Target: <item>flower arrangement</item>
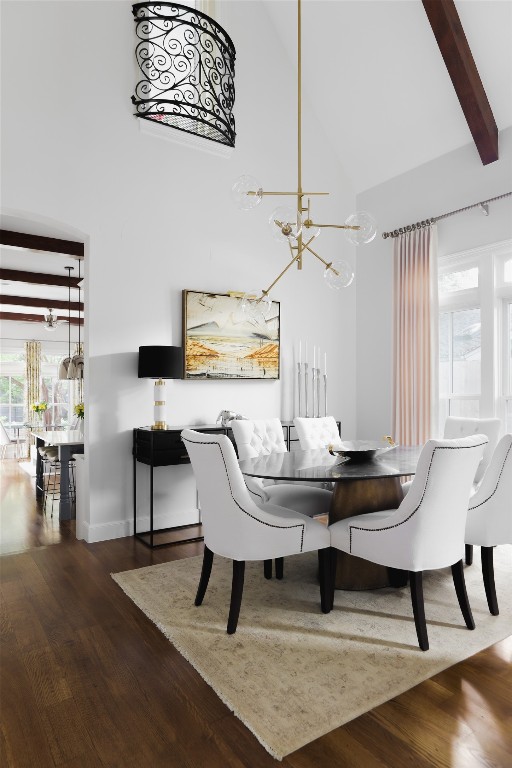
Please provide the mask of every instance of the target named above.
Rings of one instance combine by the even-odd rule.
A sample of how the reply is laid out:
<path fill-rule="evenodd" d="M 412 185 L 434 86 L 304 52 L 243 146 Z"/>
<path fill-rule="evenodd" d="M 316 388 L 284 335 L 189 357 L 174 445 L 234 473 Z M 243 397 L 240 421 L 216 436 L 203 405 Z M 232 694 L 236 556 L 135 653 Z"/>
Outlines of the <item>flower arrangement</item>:
<path fill-rule="evenodd" d="M 74 407 L 74 413 L 78 418 L 83 419 L 84 419 L 84 403 L 82 402 L 77 404 Z"/>
<path fill-rule="evenodd" d="M 39 414 L 43 413 L 47 410 L 48 406 L 46 402 L 42 401 L 43 402 L 37 402 L 32 404 L 31 408 L 34 412 Z"/>

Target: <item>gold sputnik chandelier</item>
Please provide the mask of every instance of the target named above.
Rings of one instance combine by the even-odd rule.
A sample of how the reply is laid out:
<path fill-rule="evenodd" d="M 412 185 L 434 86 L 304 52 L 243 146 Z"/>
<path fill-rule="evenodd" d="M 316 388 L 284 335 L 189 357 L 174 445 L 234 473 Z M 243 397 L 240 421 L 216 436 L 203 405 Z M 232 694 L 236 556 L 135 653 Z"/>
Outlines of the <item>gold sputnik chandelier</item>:
<path fill-rule="evenodd" d="M 371 215 L 363 211 L 351 214 L 343 224 L 321 224 L 313 220 L 310 208 L 310 197 L 330 194 L 326 192 L 304 191 L 302 187 L 302 119 L 301 111 L 302 95 L 301 26 L 301 0 L 297 2 L 298 33 L 298 86 L 297 93 L 298 115 L 297 136 L 298 158 L 297 191 L 264 191 L 257 179 L 248 175 L 243 175 L 236 180 L 232 188 L 232 198 L 240 210 L 251 210 L 260 204 L 264 196 L 287 196 L 296 198 L 296 204 L 277 207 L 270 216 L 269 223 L 273 237 L 279 241 L 287 243 L 291 258 L 289 262 L 267 289 L 261 291 L 259 298 L 250 293 L 246 295 L 246 308 L 249 309 L 249 303 L 259 305 L 258 310 L 265 314 L 264 306 L 270 307 L 269 292 L 291 267 L 296 263 L 298 270 L 302 269 L 304 253 L 309 253 L 324 265 L 324 276 L 329 287 L 336 289 L 347 287 L 352 283 L 354 276 L 350 263 L 342 260 L 328 262 L 317 253 L 312 244 L 323 228 L 343 229 L 347 238 L 354 245 L 371 242 L 375 237 L 377 229 L 375 221 Z"/>

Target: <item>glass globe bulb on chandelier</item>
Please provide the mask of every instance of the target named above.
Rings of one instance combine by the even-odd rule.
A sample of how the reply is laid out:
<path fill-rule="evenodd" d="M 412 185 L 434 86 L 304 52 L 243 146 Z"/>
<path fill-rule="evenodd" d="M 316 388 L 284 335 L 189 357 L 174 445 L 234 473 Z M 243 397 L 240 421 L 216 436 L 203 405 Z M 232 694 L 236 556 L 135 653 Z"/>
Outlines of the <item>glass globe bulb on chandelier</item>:
<path fill-rule="evenodd" d="M 301 33 L 301 0 L 297 0 L 298 75 L 297 92 L 297 118 L 298 182 L 296 191 L 265 191 L 257 179 L 249 175 L 242 175 L 234 183 L 231 191 L 232 199 L 240 210 L 250 211 L 260 205 L 264 196 L 282 196 L 295 197 L 295 205 L 281 205 L 274 210 L 269 219 L 273 239 L 288 244 L 291 259 L 282 271 L 266 290 L 262 290 L 256 304 L 269 300 L 269 292 L 294 263 L 301 271 L 305 252 L 309 253 L 325 266 L 324 276 L 329 287 L 335 289 L 348 287 L 354 281 L 354 273 L 349 263 L 343 260 L 327 261 L 312 248 L 311 244 L 319 235 L 322 229 L 330 228 L 343 230 L 348 241 L 353 245 L 370 243 L 376 236 L 377 226 L 373 217 L 365 211 L 359 211 L 350 215 L 343 224 L 327 224 L 314 221 L 310 211 L 310 198 L 316 196 L 326 196 L 328 192 L 304 191 L 302 187 L 302 145 L 301 85 L 302 77 Z M 247 303 L 244 311 L 255 311 L 254 306 Z"/>
<path fill-rule="evenodd" d="M 240 300 L 240 308 L 242 315 L 257 325 L 265 326 L 265 321 L 268 317 L 272 308 L 272 303 L 268 295 L 259 297 L 257 290 L 252 290 L 244 294 Z"/>

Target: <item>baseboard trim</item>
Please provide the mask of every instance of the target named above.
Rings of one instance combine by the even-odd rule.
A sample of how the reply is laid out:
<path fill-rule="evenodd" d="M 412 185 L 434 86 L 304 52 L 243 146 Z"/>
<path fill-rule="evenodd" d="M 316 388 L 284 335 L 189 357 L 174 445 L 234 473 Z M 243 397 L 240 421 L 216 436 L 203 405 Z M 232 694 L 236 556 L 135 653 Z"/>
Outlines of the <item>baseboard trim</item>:
<path fill-rule="evenodd" d="M 81 522 L 82 533 L 84 541 L 88 543 L 93 543 L 130 536 L 132 532 L 131 528 L 133 527 L 130 522 L 125 520 L 93 525 L 86 522 Z"/>
<path fill-rule="evenodd" d="M 81 522 L 81 529 L 77 536 L 81 538 L 88 543 L 92 543 L 131 536 L 133 535 L 133 519 L 128 520 L 116 521 L 92 525 L 84 521 Z M 196 509 L 191 512 L 175 516 L 170 520 L 168 515 L 156 515 L 154 519 L 154 531 L 171 526 L 177 526 L 193 524 L 197 523 L 198 513 Z M 149 516 L 143 515 L 137 518 L 137 528 L 138 532 L 144 532 L 149 530 L 150 520 Z"/>

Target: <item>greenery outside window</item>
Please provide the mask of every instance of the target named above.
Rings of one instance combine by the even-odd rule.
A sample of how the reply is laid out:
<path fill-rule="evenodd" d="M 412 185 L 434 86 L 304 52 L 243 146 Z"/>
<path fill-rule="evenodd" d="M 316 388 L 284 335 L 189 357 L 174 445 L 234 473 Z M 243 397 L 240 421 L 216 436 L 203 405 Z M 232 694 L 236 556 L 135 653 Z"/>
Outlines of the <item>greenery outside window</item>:
<path fill-rule="evenodd" d="M 25 375 L 14 374 L 16 375 L 0 375 L 0 419 L 4 425 L 19 424 L 23 424 L 25 411 L 24 401 L 25 395 Z"/>

